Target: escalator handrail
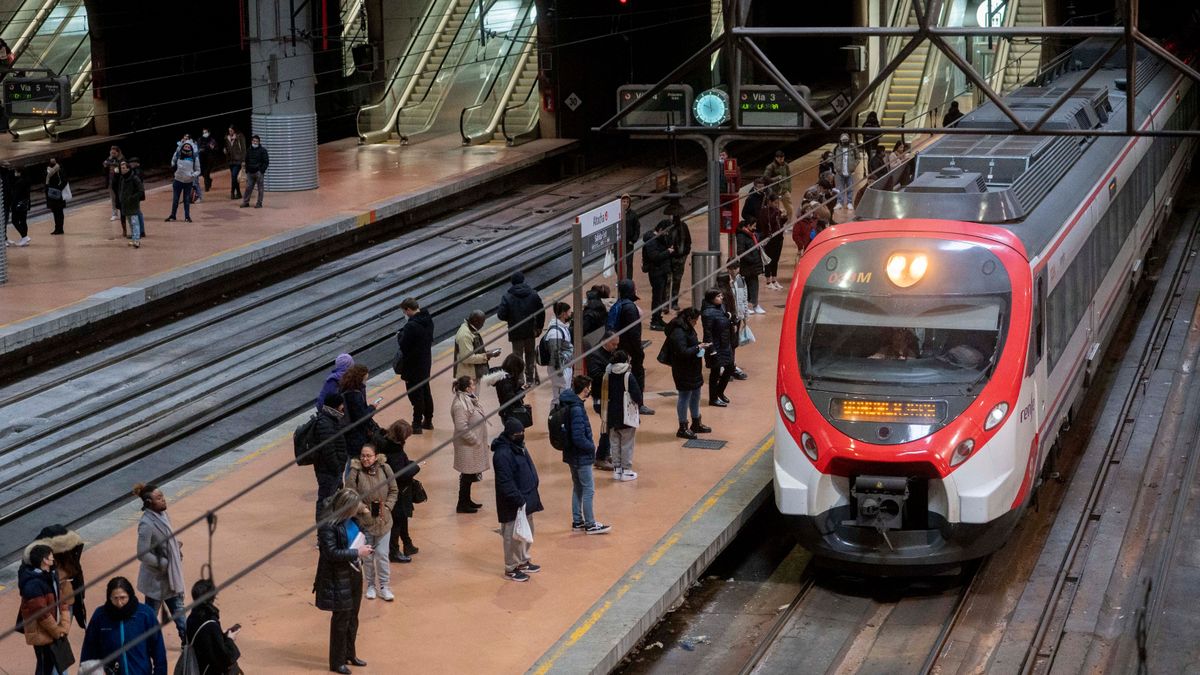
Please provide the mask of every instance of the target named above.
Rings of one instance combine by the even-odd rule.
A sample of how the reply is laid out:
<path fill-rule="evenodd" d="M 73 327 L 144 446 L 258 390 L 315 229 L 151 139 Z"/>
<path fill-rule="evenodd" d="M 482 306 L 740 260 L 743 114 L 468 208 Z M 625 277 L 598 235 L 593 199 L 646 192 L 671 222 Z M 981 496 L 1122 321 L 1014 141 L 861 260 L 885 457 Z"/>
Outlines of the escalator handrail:
<path fill-rule="evenodd" d="M 403 56 L 399 59 L 383 94 L 377 102 L 360 108 L 356 116 L 356 124 L 360 140 L 365 139 L 365 135 L 362 129 L 362 116 L 364 112 L 376 109 L 384 105 L 401 74 L 417 43 L 424 34 L 425 27 L 432 15 L 436 12 L 437 0 L 433 1 L 414 34 Z M 421 50 L 419 62 L 405 85 L 404 91 L 396 99 L 396 104 L 387 121 L 380 129 L 367 131 L 388 131 L 395 126 L 399 112 L 414 88 L 418 75 L 433 52 L 433 47 Z M 436 30 L 429 34 L 429 45 L 435 44 L 453 12 L 457 0 L 448 0 Z"/>
<path fill-rule="evenodd" d="M 24 51 L 32 39 L 41 28 L 60 0 L 45 0 L 40 8 L 38 9 L 30 23 L 14 43 L 11 49 L 14 63 Z"/>
<path fill-rule="evenodd" d="M 529 88 L 524 99 L 521 103 L 506 105 L 503 109 L 500 118 L 499 126 L 501 133 L 505 138 L 507 143 L 511 143 L 519 134 L 510 135 L 506 128 L 506 116 L 509 111 L 516 110 L 526 106 L 529 102 L 532 95 L 538 89 L 537 85 Z M 531 116 L 531 122 L 521 134 L 527 133 L 536 123 L 538 115 Z"/>
<path fill-rule="evenodd" d="M 498 66 L 495 77 L 491 78 L 488 86 L 482 97 L 482 102 L 462 109 L 460 113 L 459 128 L 464 145 L 471 144 L 472 137 L 467 134 L 465 128 L 465 120 L 468 112 L 480 109 L 487 103 L 495 89 L 500 74 L 512 56 L 518 42 L 524 44 L 518 56 L 518 60 L 509 77 L 508 81 L 490 120 L 483 130 L 476 137 L 481 138 L 493 134 L 502 115 L 504 107 L 511 96 L 520 77 L 530 52 L 534 47 L 533 41 L 523 42 L 520 35 L 531 24 L 530 19 L 533 13 L 534 2 L 530 0 L 525 5 L 526 9 L 521 21 L 515 28 L 514 38 L 510 40 L 504 58 Z"/>
<path fill-rule="evenodd" d="M 438 77 L 446 67 L 446 63 L 455 45 L 459 41 L 459 37 L 462 33 L 463 28 L 467 25 L 471 7 L 475 4 L 475 0 L 471 0 L 466 7 L 467 12 L 464 16 L 463 20 L 456 29 L 455 33 L 448 46 L 446 53 L 437 69 L 432 75 L 429 82 L 421 96 L 416 102 L 412 104 L 414 107 L 424 102 L 428 97 Z M 459 64 L 455 63 L 454 67 L 456 70 Z M 409 107 L 407 103 L 401 107 Z M 426 58 L 424 63 L 428 63 L 428 58 Z M 417 78 L 414 76 L 414 83 Z"/>

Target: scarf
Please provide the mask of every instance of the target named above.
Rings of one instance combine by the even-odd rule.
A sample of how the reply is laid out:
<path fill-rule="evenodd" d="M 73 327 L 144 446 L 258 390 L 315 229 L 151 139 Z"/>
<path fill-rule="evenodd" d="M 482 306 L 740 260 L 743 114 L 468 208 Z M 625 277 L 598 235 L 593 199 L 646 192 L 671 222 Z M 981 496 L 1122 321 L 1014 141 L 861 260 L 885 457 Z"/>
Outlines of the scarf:
<path fill-rule="evenodd" d="M 117 607 L 109 601 L 105 603 L 104 608 L 107 615 L 118 622 L 123 622 L 129 620 L 137 610 L 139 602 L 135 596 L 131 595 L 127 603 L 122 607 Z"/>
<path fill-rule="evenodd" d="M 185 588 L 182 570 L 182 557 L 179 542 L 173 535 L 173 529 L 168 516 L 165 512 L 161 513 L 148 509 L 144 511 L 144 518 L 158 530 L 159 536 L 154 538 L 161 541 L 160 548 L 165 551 L 167 562 L 168 583 L 173 595 L 184 595 Z"/>

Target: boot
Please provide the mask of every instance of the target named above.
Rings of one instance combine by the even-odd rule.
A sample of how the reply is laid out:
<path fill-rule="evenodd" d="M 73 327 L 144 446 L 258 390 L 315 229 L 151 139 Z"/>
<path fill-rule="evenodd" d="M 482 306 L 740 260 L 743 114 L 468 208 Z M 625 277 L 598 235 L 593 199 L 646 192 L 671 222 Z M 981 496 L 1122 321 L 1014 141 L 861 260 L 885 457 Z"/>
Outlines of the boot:
<path fill-rule="evenodd" d="M 709 427 L 702 424 L 701 416 L 693 419 L 690 429 L 692 432 L 699 433 L 711 433 L 712 429 Z"/>
<path fill-rule="evenodd" d="M 410 539 L 403 542 L 403 551 L 404 555 L 409 556 L 416 555 L 419 551 L 418 547 L 416 547 Z"/>
<path fill-rule="evenodd" d="M 458 503 L 456 509 L 456 513 L 467 513 L 472 514 L 477 512 L 478 508 L 474 506 L 470 499 L 470 487 L 472 480 L 467 474 L 460 474 Z"/>
<path fill-rule="evenodd" d="M 681 421 L 679 424 L 679 428 L 676 434 L 676 437 L 688 439 L 696 439 L 697 437 L 693 431 L 689 429 L 686 421 Z"/>

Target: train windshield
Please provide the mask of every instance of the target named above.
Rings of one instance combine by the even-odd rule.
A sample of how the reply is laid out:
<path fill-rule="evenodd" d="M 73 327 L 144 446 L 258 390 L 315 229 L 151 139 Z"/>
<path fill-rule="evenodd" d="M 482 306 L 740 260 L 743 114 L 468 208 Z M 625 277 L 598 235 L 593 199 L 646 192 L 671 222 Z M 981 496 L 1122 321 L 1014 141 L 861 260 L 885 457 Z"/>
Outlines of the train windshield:
<path fill-rule="evenodd" d="M 805 378 L 876 384 L 933 385 L 962 385 L 970 389 L 987 380 L 1001 348 L 1009 302 L 1007 295 L 949 296 L 872 296 L 808 289 L 801 317 L 799 356 Z"/>

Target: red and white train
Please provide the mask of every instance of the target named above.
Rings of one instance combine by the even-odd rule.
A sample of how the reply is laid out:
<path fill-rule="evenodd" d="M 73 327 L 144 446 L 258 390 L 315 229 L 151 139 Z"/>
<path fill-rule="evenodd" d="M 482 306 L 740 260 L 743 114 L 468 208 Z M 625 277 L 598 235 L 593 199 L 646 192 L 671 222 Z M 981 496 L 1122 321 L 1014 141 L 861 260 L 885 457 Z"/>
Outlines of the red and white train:
<path fill-rule="evenodd" d="M 943 137 L 866 190 L 854 221 L 828 228 L 810 246 L 796 269 L 780 341 L 774 459 L 776 504 L 782 513 L 795 517 L 802 542 L 817 555 L 851 569 L 930 571 L 987 555 L 1004 543 L 1031 497 L 1056 442 L 1129 301 L 1147 249 L 1164 220 L 1195 149 L 1191 139 L 1063 136 L 949 135 Z M 1139 52 L 1135 119 L 1141 129 L 1196 129 L 1198 87 L 1146 52 Z M 1052 117 L 1052 125 L 1069 129 L 1122 129 L 1125 121 L 1124 51 L 1117 54 Z M 1108 45 L 1099 40 L 1082 43 L 1065 62 L 1074 70 L 1059 73 L 1043 86 L 1020 88 L 1005 100 L 1030 125 L 1105 52 Z M 990 103 L 962 118 L 959 127 L 999 128 L 1012 124 Z"/>

